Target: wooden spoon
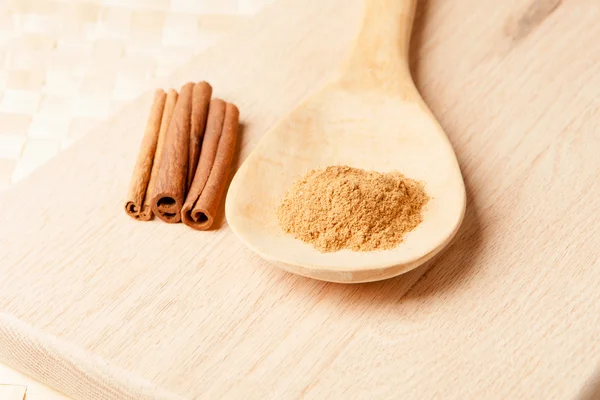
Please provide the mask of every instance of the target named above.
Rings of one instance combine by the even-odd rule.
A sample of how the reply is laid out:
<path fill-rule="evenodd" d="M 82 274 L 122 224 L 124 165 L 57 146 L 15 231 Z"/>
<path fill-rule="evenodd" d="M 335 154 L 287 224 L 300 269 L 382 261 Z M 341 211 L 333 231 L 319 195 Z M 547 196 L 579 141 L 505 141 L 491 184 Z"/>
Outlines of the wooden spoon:
<path fill-rule="evenodd" d="M 321 280 L 346 283 L 374 281 L 393 277 L 415 268 L 437 254 L 457 232 L 464 215 L 466 200 L 464 184 L 454 152 L 444 132 L 420 96 L 411 78 L 408 60 L 408 49 L 417 0 L 367 0 L 364 22 L 351 56 L 340 78 L 303 103 L 266 134 L 238 171 L 229 189 L 226 204 L 227 219 L 232 229 L 247 246 L 261 256 L 288 271 Z M 293 183 L 311 170 L 331 165 L 343 165 L 384 172 L 396 170 L 411 178 L 422 181 L 431 199 L 425 209 L 423 222 L 413 231 L 407 234 L 403 243 L 391 250 L 368 252 L 343 251 L 323 253 L 283 232 L 278 225 L 275 210 Z"/>

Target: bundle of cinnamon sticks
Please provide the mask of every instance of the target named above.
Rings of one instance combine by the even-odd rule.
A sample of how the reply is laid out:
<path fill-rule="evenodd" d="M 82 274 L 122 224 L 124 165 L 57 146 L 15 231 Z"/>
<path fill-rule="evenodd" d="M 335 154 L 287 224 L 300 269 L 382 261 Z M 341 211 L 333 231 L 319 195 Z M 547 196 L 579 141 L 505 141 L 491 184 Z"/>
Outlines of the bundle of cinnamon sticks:
<path fill-rule="evenodd" d="M 161 88 L 156 91 L 127 196 L 125 210 L 128 215 L 138 220 L 147 221 L 155 216 L 168 223 L 183 222 L 194 229 L 207 231 L 212 224 L 225 188 L 236 145 L 239 119 L 239 112 L 236 106 L 216 98 L 211 100 L 212 88 L 207 82 L 191 83 L 184 84 L 179 93 L 171 88 L 166 94 Z"/>

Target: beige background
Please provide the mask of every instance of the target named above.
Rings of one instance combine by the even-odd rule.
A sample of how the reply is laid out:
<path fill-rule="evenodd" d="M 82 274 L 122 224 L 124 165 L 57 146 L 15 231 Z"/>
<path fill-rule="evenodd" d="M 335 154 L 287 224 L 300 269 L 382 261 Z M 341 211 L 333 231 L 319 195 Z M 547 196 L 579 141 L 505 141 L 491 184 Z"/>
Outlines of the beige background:
<path fill-rule="evenodd" d="M 153 86 L 155 80 L 168 75 L 195 54 L 209 47 L 234 27 L 274 0 L 11 0 L 0 0 L 0 193 L 22 179 L 73 143 L 83 131 L 80 126 L 92 127 L 111 116 L 125 104 Z M 61 395 L 0 363 L 0 384 L 26 385 L 28 400 L 45 400 L 64 399 Z M 11 396 L 22 397 L 23 388 L 11 387 Z M 0 397 L 9 395 L 9 387 L 0 387 Z"/>
<path fill-rule="evenodd" d="M 221 36 L 273 0 L 19 0 L 0 0 L 0 191 L 4 190 L 12 183 L 19 181 L 70 144 L 83 132 L 80 126 L 91 126 L 109 117 L 124 104 L 135 98 L 152 84 L 153 80 L 170 74 L 174 68 L 188 61 L 192 55 L 209 47 Z"/>

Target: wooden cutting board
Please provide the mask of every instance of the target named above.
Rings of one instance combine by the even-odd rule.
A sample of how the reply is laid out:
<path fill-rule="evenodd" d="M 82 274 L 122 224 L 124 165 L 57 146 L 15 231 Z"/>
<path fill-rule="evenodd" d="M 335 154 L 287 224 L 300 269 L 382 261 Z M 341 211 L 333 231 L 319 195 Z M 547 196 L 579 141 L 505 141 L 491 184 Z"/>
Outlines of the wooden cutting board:
<path fill-rule="evenodd" d="M 77 399 L 110 398 L 212 399 L 219 398 L 526 398 L 531 399 L 576 398 L 595 374 L 600 355 L 600 99 L 600 4 L 595 0 L 421 1 L 413 45 L 414 73 L 420 90 L 448 133 L 461 163 L 470 202 L 462 229 L 450 247 L 428 264 L 397 279 L 376 283 L 345 286 L 309 280 L 274 269 L 243 247 L 223 222 L 217 231 L 201 232 L 159 222 L 139 223 L 125 216 L 122 203 L 152 96 L 148 93 L 39 172 L 0 198 L 0 312 L 0 359 Z M 362 9 L 360 0 L 281 0 L 234 36 L 194 60 L 164 83 L 179 86 L 186 81 L 206 79 L 214 85 L 215 95 L 240 105 L 243 125 L 238 166 L 269 127 L 337 72 L 357 31 Z"/>

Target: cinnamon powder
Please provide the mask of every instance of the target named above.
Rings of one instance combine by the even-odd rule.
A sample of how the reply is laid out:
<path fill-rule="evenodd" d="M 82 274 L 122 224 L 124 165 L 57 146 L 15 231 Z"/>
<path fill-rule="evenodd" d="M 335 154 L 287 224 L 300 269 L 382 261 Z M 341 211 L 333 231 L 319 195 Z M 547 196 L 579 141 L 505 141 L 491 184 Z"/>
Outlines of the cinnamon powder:
<path fill-rule="evenodd" d="M 277 211 L 277 217 L 282 229 L 296 238 L 311 244 L 317 249 L 323 252 L 331 252 L 346 249 L 357 251 L 385 250 L 398 246 L 406 233 L 416 228 L 422 221 L 422 210 L 429 198 L 420 182 L 407 178 L 398 172 L 382 173 L 363 170 L 346 166 L 331 166 L 321 170 L 314 170 L 295 183 L 285 196 Z"/>

